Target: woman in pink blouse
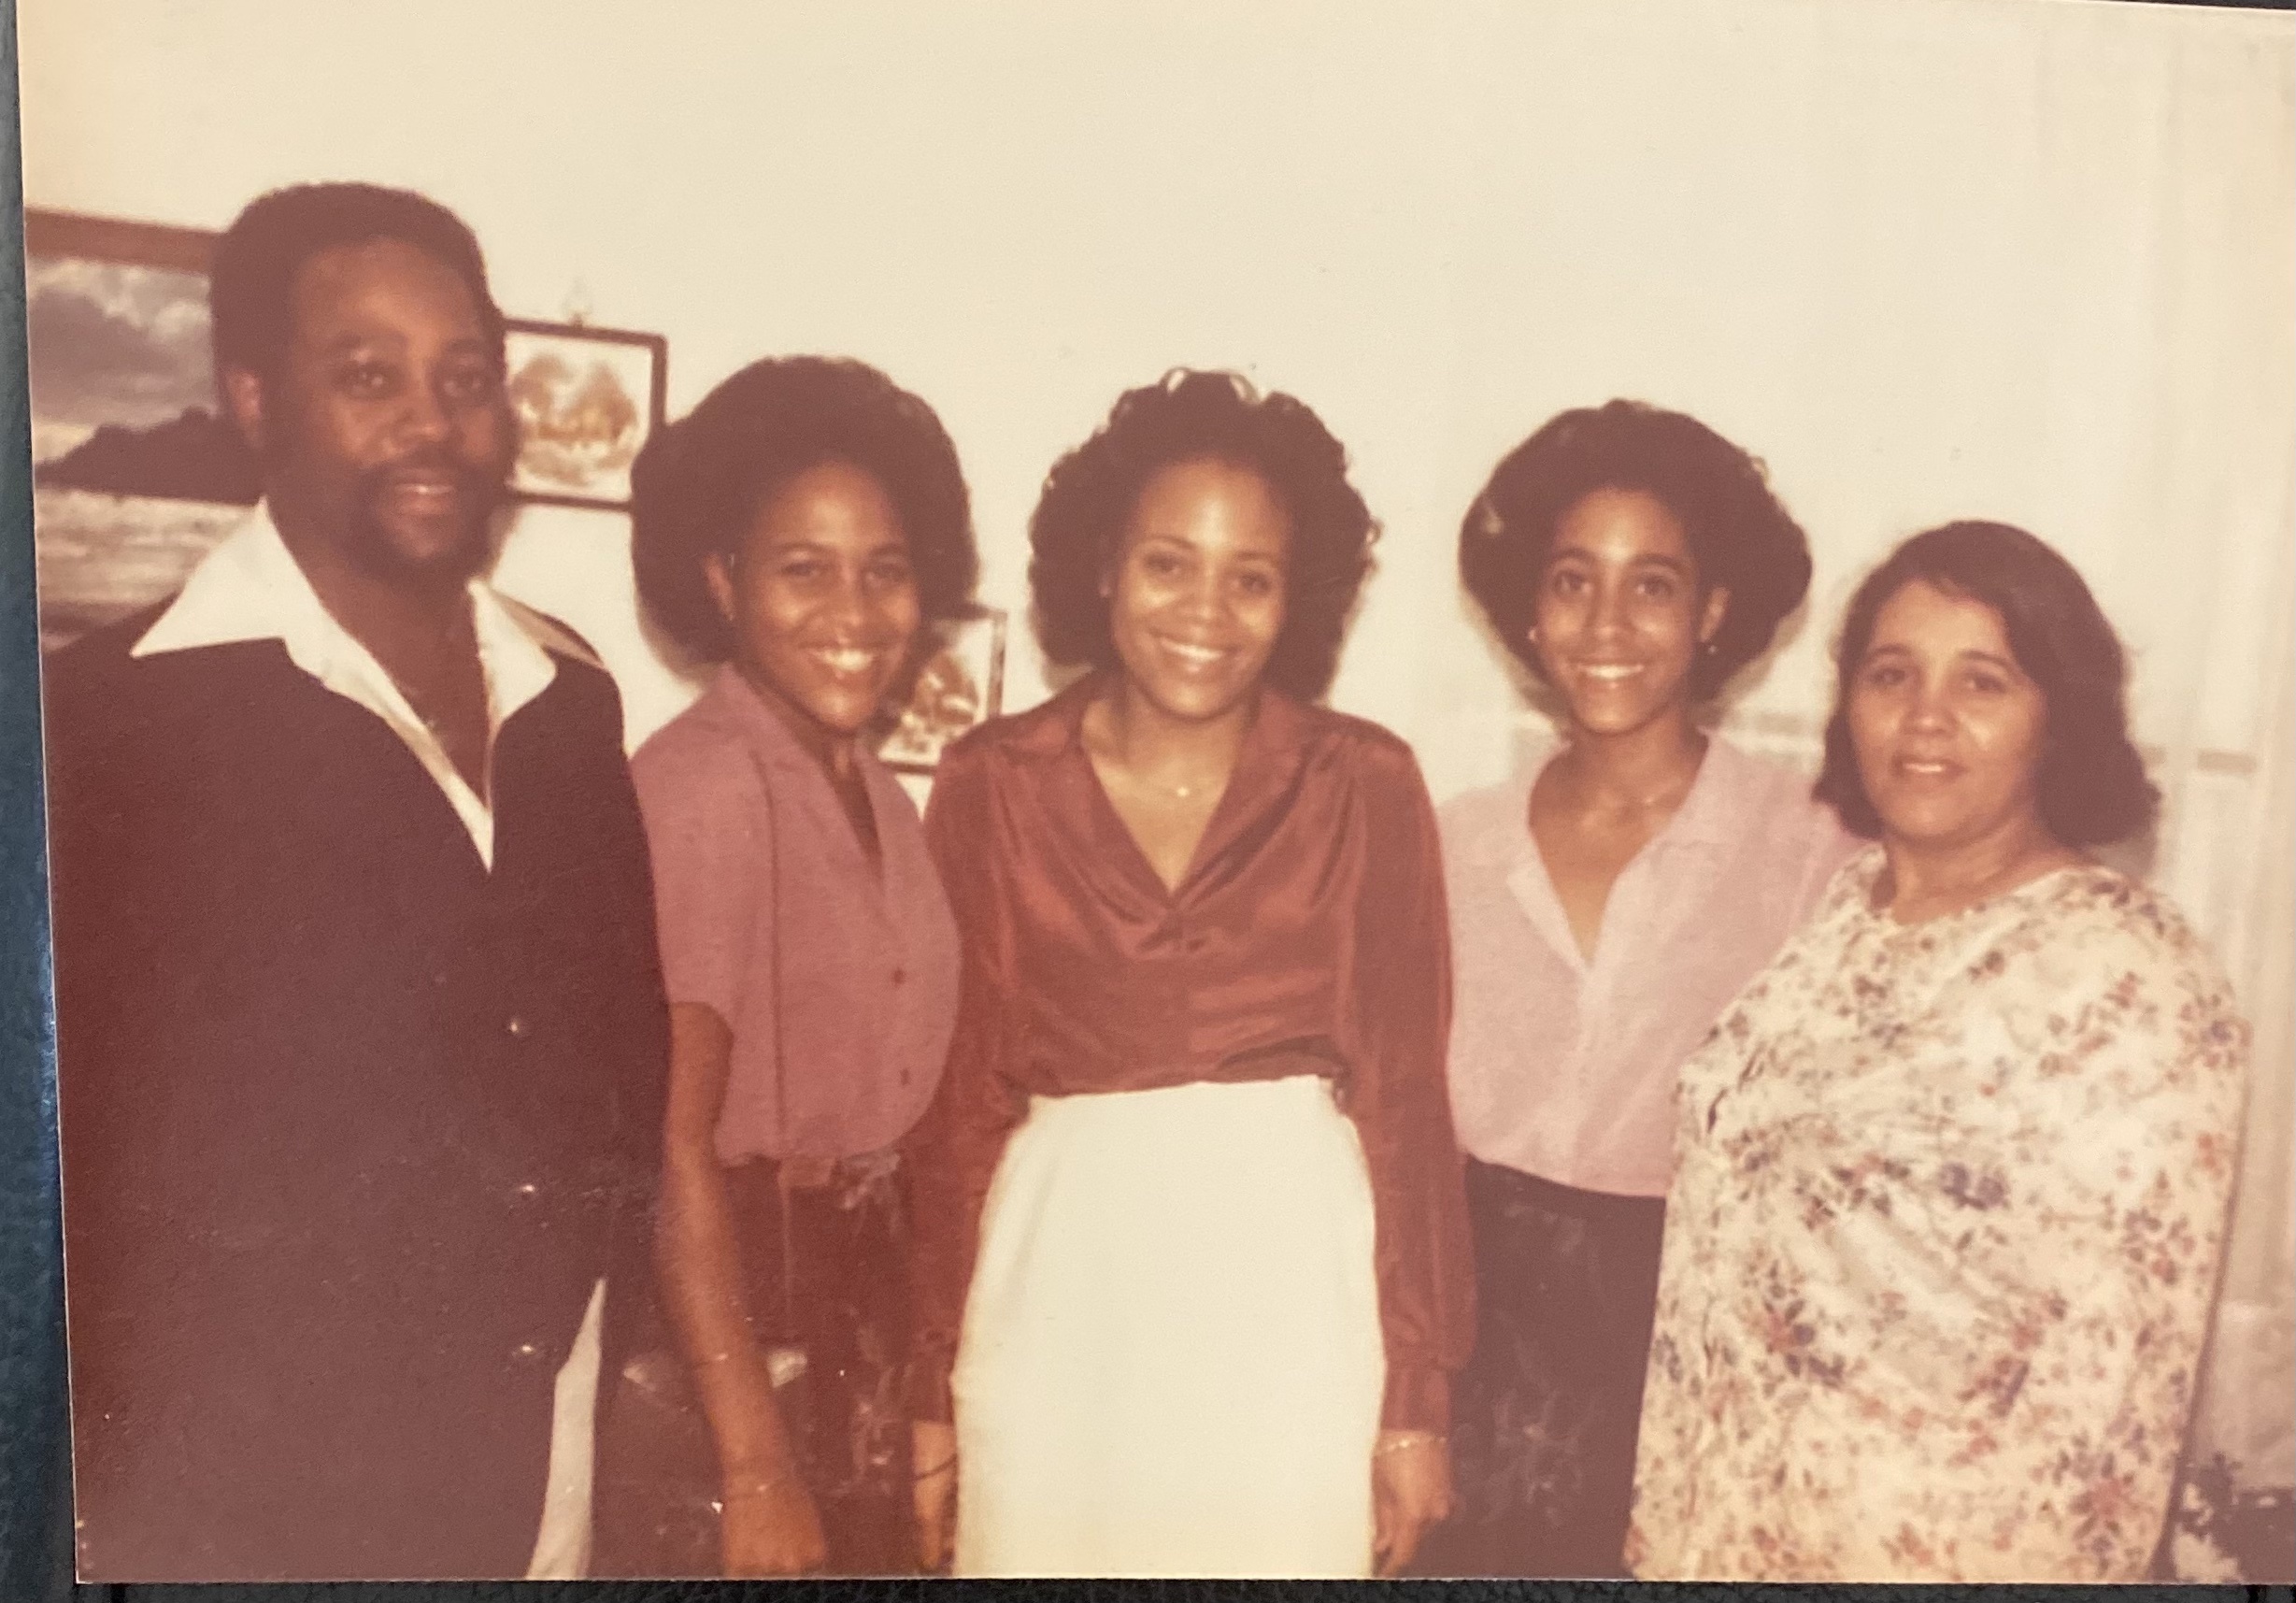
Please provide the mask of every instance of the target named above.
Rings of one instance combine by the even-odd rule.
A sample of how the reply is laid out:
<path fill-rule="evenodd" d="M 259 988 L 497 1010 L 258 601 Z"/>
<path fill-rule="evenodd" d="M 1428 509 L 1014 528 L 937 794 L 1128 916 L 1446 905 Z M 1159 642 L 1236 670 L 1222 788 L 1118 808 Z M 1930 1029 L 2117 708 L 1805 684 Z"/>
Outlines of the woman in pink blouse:
<path fill-rule="evenodd" d="M 1800 922 L 1855 844 L 1803 778 L 1742 752 L 1700 727 L 1701 714 L 1802 601 L 1811 569 L 1805 541 L 1751 457 L 1692 419 L 1628 401 L 1559 415 L 1502 461 L 1463 522 L 1462 575 L 1499 637 L 1550 696 L 1562 737 L 1517 780 L 1451 803 L 1442 820 L 1457 980 L 1449 1074 L 1474 1225 L 1479 1312 L 1476 1355 L 1462 1379 L 1455 1440 L 1460 1511 L 1429 1545 L 1436 1573 L 1585 1577 L 1619 1574 L 1672 1151 L 1676 1074 L 1722 1009 Z"/>
<path fill-rule="evenodd" d="M 753 364 L 648 444 L 635 473 L 634 552 L 640 593 L 653 624 L 697 658 L 721 664 L 699 700 L 644 744 L 632 765 L 651 849 L 673 1040 L 657 1252 L 665 1303 L 710 1427 L 719 1461 L 722 1571 L 730 1576 L 910 1568 L 908 1439 L 894 1388 L 906 1335 L 895 1147 L 933 1096 L 956 1010 L 957 936 L 910 800 L 862 744 L 942 621 L 964 606 L 977 567 L 966 492 L 949 439 L 927 405 L 859 363 L 804 358 Z"/>
<path fill-rule="evenodd" d="M 1464 1209 L 1441 1070 L 1449 983 L 1433 813 L 1408 748 L 1384 730 L 1313 705 L 1330 680 L 1375 529 L 1337 443 L 1304 405 L 1220 373 L 1183 373 L 1122 396 L 1104 429 L 1053 467 L 1032 524 L 1032 582 L 1046 654 L 1089 671 L 1042 708 L 977 729 L 944 758 L 926 823 L 964 937 L 963 997 L 947 1075 L 915 1147 L 919 1334 L 913 1387 L 920 1514 L 936 1551 L 954 1503 L 954 1567 L 964 1574 L 1359 1576 L 1402 1565 L 1447 1500 L 1447 1383 L 1471 1334 Z"/>

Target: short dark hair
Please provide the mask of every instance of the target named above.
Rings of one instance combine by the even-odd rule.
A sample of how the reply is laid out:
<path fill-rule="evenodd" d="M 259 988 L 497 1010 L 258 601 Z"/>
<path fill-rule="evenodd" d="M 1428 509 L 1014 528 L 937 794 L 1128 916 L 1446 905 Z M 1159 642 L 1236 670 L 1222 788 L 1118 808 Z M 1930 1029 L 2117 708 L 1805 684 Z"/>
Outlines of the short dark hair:
<path fill-rule="evenodd" d="M 1847 708 L 1855 678 L 1883 607 L 1916 580 L 1983 604 L 1998 614 L 2018 666 L 2043 694 L 2046 735 L 2034 789 L 2043 823 L 2059 843 L 2077 848 L 2105 845 L 2136 837 L 2154 822 L 2160 799 L 2130 735 L 2125 701 L 2126 660 L 2120 641 L 2075 568 L 2049 545 L 2020 528 L 1997 522 L 1963 520 L 1931 529 L 1906 539 L 1862 581 L 1849 603 L 1836 650 L 1836 690 L 1816 794 L 1833 805 L 1847 827 L 1869 837 L 1881 834 L 1881 823 L 1863 785 L 1850 735 Z"/>
<path fill-rule="evenodd" d="M 1053 663 L 1111 668 L 1118 665 L 1104 585 L 1139 496 L 1152 476 L 1178 462 L 1218 460 L 1258 475 L 1283 505 L 1290 520 L 1285 622 L 1263 672 L 1264 682 L 1305 701 L 1321 697 L 1334 675 L 1347 624 L 1369 568 L 1378 525 L 1348 479 L 1347 452 L 1310 408 L 1286 394 L 1262 394 L 1234 372 L 1174 370 L 1158 382 L 1125 392 L 1095 435 L 1059 459 L 1048 474 L 1030 524 L 1034 625 L 1045 653 Z"/>
<path fill-rule="evenodd" d="M 1695 654 L 1689 680 L 1690 694 L 1702 700 L 1717 694 L 1733 674 L 1766 651 L 1780 623 L 1802 603 L 1813 568 L 1805 535 L 1770 488 L 1761 463 L 1692 417 L 1620 398 L 1598 408 L 1578 408 L 1555 416 L 1503 458 L 1462 522 L 1459 554 L 1462 580 L 1507 649 L 1536 677 L 1546 677 L 1530 639 L 1539 583 L 1560 523 L 1583 497 L 1602 490 L 1638 492 L 1655 498 L 1681 523 L 1702 588 L 1727 588 L 1730 603 L 1707 650 Z"/>
<path fill-rule="evenodd" d="M 711 554 L 732 554 L 762 508 L 797 475 L 828 463 L 847 463 L 873 477 L 894 507 L 907 542 L 924 619 L 932 623 L 963 616 L 976 582 L 977 560 L 967 489 L 953 444 L 932 408 L 872 366 L 842 357 L 800 356 L 756 361 L 719 384 L 685 417 L 654 434 L 633 465 L 633 560 L 638 594 L 652 620 L 683 650 L 699 661 L 723 661 L 734 650 L 734 633 L 709 594 L 704 563 Z"/>
<path fill-rule="evenodd" d="M 465 284 L 477 307 L 483 329 L 500 365 L 504 332 L 504 317 L 490 294 L 481 251 L 471 230 L 449 209 L 415 193 L 362 183 L 323 183 L 292 186 L 265 193 L 246 207 L 219 238 L 212 256 L 209 279 L 213 360 L 220 396 L 228 369 L 250 370 L 267 380 L 279 373 L 289 343 L 295 276 L 311 257 L 331 249 L 392 238 L 421 250 L 456 274 Z M 221 397 L 228 418 L 229 398 Z"/>

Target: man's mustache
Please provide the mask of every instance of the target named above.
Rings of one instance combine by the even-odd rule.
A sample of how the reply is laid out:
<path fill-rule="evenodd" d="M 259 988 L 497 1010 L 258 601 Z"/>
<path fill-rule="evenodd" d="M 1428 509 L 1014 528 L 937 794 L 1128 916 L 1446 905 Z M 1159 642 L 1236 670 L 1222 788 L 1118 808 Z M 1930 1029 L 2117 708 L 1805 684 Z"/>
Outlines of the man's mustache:
<path fill-rule="evenodd" d="M 363 499 L 376 500 L 400 483 L 412 480 L 447 482 L 454 489 L 459 499 L 475 509 L 492 509 L 506 493 L 506 479 L 474 470 L 470 465 L 441 451 L 426 448 L 362 470 L 356 482 Z"/>

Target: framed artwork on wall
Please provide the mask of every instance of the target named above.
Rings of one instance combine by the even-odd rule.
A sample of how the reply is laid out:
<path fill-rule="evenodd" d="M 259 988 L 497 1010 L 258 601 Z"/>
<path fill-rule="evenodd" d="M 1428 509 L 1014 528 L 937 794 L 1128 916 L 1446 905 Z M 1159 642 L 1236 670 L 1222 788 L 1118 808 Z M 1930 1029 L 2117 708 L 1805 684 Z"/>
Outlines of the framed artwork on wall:
<path fill-rule="evenodd" d="M 928 658 L 895 724 L 878 748 L 877 756 L 898 774 L 930 777 L 947 745 L 973 727 L 1001 712 L 1005 619 L 1002 609 L 978 606 L 966 615 L 943 628 L 941 648 Z"/>
<path fill-rule="evenodd" d="M 506 334 L 506 389 L 521 430 L 522 446 L 510 483 L 519 499 L 545 504 L 627 510 L 631 496 L 631 468 L 641 448 L 663 422 L 666 388 L 666 340 L 660 336 L 578 324 L 510 320 Z"/>
<path fill-rule="evenodd" d="M 207 270 L 214 236 L 204 231 L 28 208 L 25 214 L 27 343 L 41 645 L 47 651 L 166 596 L 259 496 L 253 457 L 220 413 L 209 348 Z"/>

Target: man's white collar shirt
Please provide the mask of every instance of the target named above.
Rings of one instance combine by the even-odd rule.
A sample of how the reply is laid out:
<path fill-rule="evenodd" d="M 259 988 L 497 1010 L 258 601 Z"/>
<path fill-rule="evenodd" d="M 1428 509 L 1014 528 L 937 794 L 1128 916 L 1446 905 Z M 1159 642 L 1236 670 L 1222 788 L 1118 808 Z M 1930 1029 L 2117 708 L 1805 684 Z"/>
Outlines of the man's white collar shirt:
<path fill-rule="evenodd" d="M 446 795 L 490 872 L 493 855 L 493 818 L 489 798 L 472 787 L 374 654 L 329 613 L 277 529 L 266 506 L 259 503 L 248 519 L 202 559 L 177 597 L 130 651 L 133 658 L 247 641 L 278 640 L 297 666 L 330 690 L 376 714 L 406 745 Z M 557 1376 L 544 1509 L 527 1579 L 576 1579 L 587 1569 L 604 1280 L 594 1290 L 570 1355 Z M 559 671 L 552 652 L 599 666 L 584 644 L 548 619 L 474 579 L 467 588 L 487 694 L 489 766 L 494 737 L 507 719 L 546 689 Z"/>
<path fill-rule="evenodd" d="M 175 601 L 131 651 L 134 657 L 247 641 L 278 639 L 297 666 L 325 686 L 380 717 L 416 756 L 447 797 L 490 870 L 494 853 L 492 803 L 462 776 L 438 739 L 369 650 L 329 613 L 276 527 L 265 505 L 261 505 L 199 563 Z M 508 718 L 547 688 L 558 672 L 553 652 L 598 666 L 581 642 L 548 619 L 474 579 L 468 585 L 474 628 L 487 689 L 490 756 L 494 737 Z"/>

